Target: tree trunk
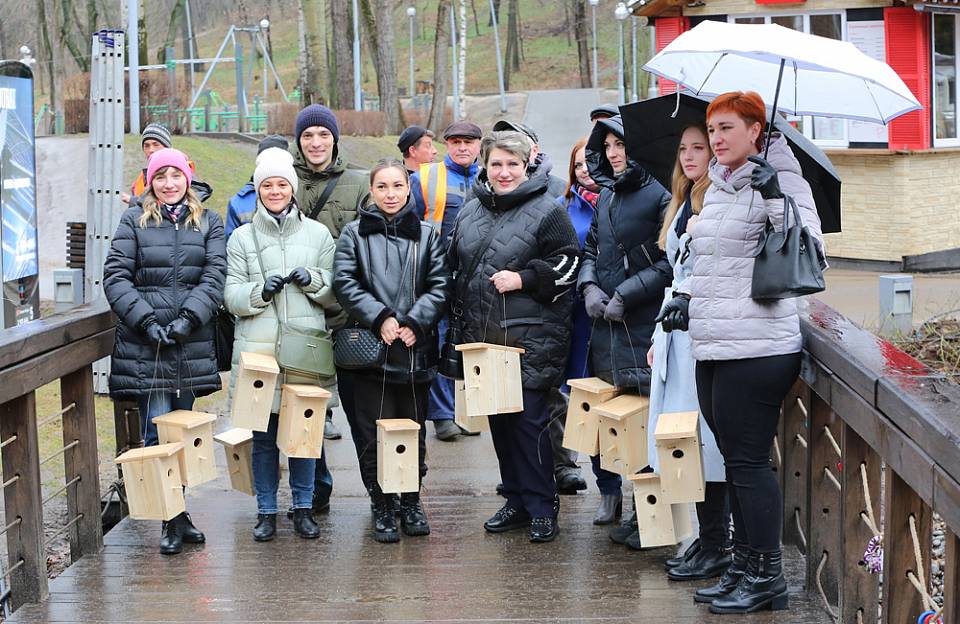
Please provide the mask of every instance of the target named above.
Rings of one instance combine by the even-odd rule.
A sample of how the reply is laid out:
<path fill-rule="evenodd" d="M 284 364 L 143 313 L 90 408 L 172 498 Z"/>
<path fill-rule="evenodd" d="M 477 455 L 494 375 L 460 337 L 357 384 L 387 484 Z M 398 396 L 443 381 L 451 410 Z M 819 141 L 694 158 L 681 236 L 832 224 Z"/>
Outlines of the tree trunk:
<path fill-rule="evenodd" d="M 509 0 L 508 9 L 508 47 L 507 60 L 512 66 L 513 70 L 520 72 L 520 42 L 519 13 L 518 0 Z M 510 44 L 511 40 L 513 44 L 511 48 Z"/>
<path fill-rule="evenodd" d="M 473 14 L 475 29 L 475 33 L 478 38 L 481 35 L 479 27 L 478 12 L 477 14 L 476 0 L 470 0 L 471 5 L 471 9 Z"/>
<path fill-rule="evenodd" d="M 448 44 L 450 35 L 449 24 L 449 19 L 450 4 L 445 0 L 441 0 L 438 6 L 437 20 L 435 30 L 436 34 L 434 52 L 434 77 L 432 102 L 427 125 L 438 137 L 442 134 L 446 108 L 446 102 L 448 87 Z"/>
<path fill-rule="evenodd" d="M 353 34 L 350 0 L 331 0 L 334 62 L 331 67 L 335 75 L 335 92 L 332 96 L 332 100 L 340 109 L 353 109 L 355 105 L 353 77 L 353 50 L 352 46 Z"/>
<path fill-rule="evenodd" d="M 310 103 L 310 99 L 307 89 L 308 80 L 307 78 L 309 62 L 306 40 L 306 29 L 302 2 L 298 2 L 298 84 L 300 95 L 300 105 L 304 106 Z"/>
<path fill-rule="evenodd" d="M 570 11 L 570 3 L 566 1 L 563 2 L 564 14 L 564 29 L 567 41 L 567 46 L 572 47 L 572 28 L 573 28 Z"/>
<path fill-rule="evenodd" d="M 373 56 L 381 108 L 386 117 L 385 134 L 399 134 L 404 125 L 399 97 L 395 56 L 395 39 L 393 27 L 393 12 L 396 0 L 377 0 L 373 21 L 367 19 L 369 41 L 375 52 Z M 369 0 L 362 0 L 365 14 L 370 14 Z"/>
<path fill-rule="evenodd" d="M 176 1 L 170 13 L 170 17 L 165 38 L 162 43 L 157 52 L 157 63 L 162 65 L 166 60 L 166 49 L 173 46 L 176 39 L 177 31 L 180 24 L 185 21 L 184 10 L 184 0 L 176 0 Z"/>
<path fill-rule="evenodd" d="M 3 27 L 3 23 L 4 22 L 0 21 L 0 58 L 9 58 L 7 51 L 6 38 Z"/>
<path fill-rule="evenodd" d="M 575 36 L 577 42 L 578 60 L 580 80 L 581 88 L 590 88 L 592 85 L 591 60 L 588 36 L 588 30 L 586 13 L 585 0 L 573 0 L 574 15 L 573 19 Z"/>
<path fill-rule="evenodd" d="M 63 92 L 64 63 L 63 48 L 59 45 L 52 46 L 51 63 L 52 84 L 56 85 L 56 89 L 51 91 L 51 101 L 53 105 L 54 119 L 54 132 L 59 133 L 62 129 L 62 123 L 64 111 Z M 53 26 L 53 32 L 61 32 L 62 26 L 56 4 L 56 0 L 53 0 L 52 8 Z"/>
<path fill-rule="evenodd" d="M 305 104 L 320 103 L 325 103 L 323 71 L 328 65 L 325 57 L 324 16 L 322 0 L 300 0 L 304 20 L 307 62 L 306 83 L 303 91 Z"/>
<path fill-rule="evenodd" d="M 53 48 L 49 32 L 49 28 L 46 13 L 46 0 L 37 0 L 37 17 L 40 27 L 40 34 L 41 44 L 38 56 L 42 67 L 44 58 L 48 61 L 47 70 L 48 89 L 50 96 L 50 105 L 52 110 L 58 95 L 58 91 L 55 76 L 53 56 Z"/>
<path fill-rule="evenodd" d="M 466 0 L 460 0 L 460 19 L 459 24 L 460 36 L 458 72 L 459 78 L 459 108 L 461 120 L 467 117 L 466 106 L 466 82 L 465 84 L 466 73 L 465 69 L 466 65 L 467 35 L 467 15 Z"/>
<path fill-rule="evenodd" d="M 139 52 L 138 56 L 141 64 L 146 64 L 149 62 L 147 28 L 146 24 L 147 0 L 130 0 L 140 2 L 138 14 L 138 42 Z"/>
<path fill-rule="evenodd" d="M 501 0 L 493 0 L 494 11 L 488 20 L 488 26 L 491 27 L 493 26 L 493 17 L 495 13 L 497 19 L 497 23 L 500 24 L 500 8 Z"/>
<path fill-rule="evenodd" d="M 88 72 L 90 68 L 89 52 L 85 50 L 83 46 L 77 44 L 70 27 L 71 23 L 84 34 L 73 4 L 73 0 L 53 0 L 52 11 L 55 18 L 59 25 L 55 30 L 60 45 L 66 47 L 82 72 Z M 89 38 L 84 35 L 84 39 Z"/>

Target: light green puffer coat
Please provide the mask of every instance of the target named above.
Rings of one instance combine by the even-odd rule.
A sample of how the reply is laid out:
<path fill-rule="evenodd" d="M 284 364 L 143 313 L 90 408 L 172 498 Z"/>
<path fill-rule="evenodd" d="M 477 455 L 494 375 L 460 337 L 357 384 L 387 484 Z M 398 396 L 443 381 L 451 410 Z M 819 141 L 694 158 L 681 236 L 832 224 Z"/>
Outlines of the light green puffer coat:
<path fill-rule="evenodd" d="M 335 243 L 328 229 L 324 225 L 304 217 L 294 205 L 289 214 L 279 222 L 271 216 L 258 200 L 257 210 L 251 223 L 243 225 L 232 233 L 227 248 L 227 273 L 224 298 L 227 309 L 237 316 L 232 368 L 229 390 L 231 402 L 239 368 L 239 358 L 242 351 L 274 355 L 278 329 L 277 310 L 284 320 L 305 327 L 326 329 L 325 310 L 339 309 L 332 289 Z M 255 228 L 266 275 L 288 275 L 294 268 L 305 267 L 311 275 L 311 283 L 302 289 L 294 284 L 288 284 L 270 303 L 264 302 L 261 296 L 264 281 L 257 258 L 253 228 Z M 274 398 L 272 413 L 279 413 L 282 383 L 317 384 L 317 379 L 281 371 Z M 334 393 L 330 405 L 335 405 L 335 378 L 320 380 L 320 385 Z"/>

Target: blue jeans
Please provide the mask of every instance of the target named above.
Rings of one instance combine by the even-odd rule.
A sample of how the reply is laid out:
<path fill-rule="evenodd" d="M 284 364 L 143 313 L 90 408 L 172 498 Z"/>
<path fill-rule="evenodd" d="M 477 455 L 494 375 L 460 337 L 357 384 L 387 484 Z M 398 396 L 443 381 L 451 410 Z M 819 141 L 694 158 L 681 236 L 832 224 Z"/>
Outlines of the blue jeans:
<path fill-rule="evenodd" d="M 194 395 L 188 391 L 182 391 L 180 398 L 171 392 L 151 392 L 146 395 L 142 395 L 137 399 L 139 409 L 141 433 L 144 441 L 144 446 L 154 446 L 159 444 L 157 428 L 152 419 L 176 410 L 192 410 L 195 399 Z"/>
<path fill-rule="evenodd" d="M 454 420 L 454 406 L 455 386 L 454 381 L 438 374 L 430 387 L 427 416 L 427 420 Z M 438 323 L 439 345 L 439 352 L 442 353 L 449 322 L 448 317 L 442 317 Z"/>
<path fill-rule="evenodd" d="M 252 465 L 258 510 L 259 514 L 277 514 L 277 494 L 279 483 L 279 450 L 277 446 L 278 415 L 271 414 L 267 432 L 253 431 Z M 292 508 L 297 509 L 311 509 L 314 489 L 314 475 L 316 459 L 300 458 L 288 458 L 289 480 L 292 496 Z"/>
<path fill-rule="evenodd" d="M 622 478 L 619 474 L 611 472 L 601 468 L 599 455 L 590 457 L 598 489 L 602 495 L 615 495 L 622 492 Z"/>

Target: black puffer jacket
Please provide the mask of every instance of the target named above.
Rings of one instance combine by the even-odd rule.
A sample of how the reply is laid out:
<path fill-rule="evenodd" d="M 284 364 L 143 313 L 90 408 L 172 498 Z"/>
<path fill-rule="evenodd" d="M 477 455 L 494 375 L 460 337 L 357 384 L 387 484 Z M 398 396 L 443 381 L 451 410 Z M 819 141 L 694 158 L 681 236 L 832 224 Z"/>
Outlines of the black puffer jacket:
<path fill-rule="evenodd" d="M 603 144 L 608 132 L 623 138 L 623 128 L 619 116 L 597 122 L 586 147 L 586 159 L 591 176 L 602 188 L 594 217 L 584 248 L 583 266 L 578 283 L 580 293 L 588 283 L 598 285 L 611 299 L 617 292 L 624 301 L 626 313 L 623 323 L 613 323 L 600 319 L 594 322 L 590 348 L 590 359 L 594 375 L 619 387 L 638 388 L 646 395 L 650 381 L 650 370 L 646 364 L 646 355 L 665 290 L 672 281 L 672 270 L 657 241 L 663 218 L 671 197 L 669 192 L 647 172 L 631 160 L 622 175 L 615 176 L 605 153 Z"/>
<path fill-rule="evenodd" d="M 399 338 L 389 347 L 386 364 L 366 372 L 380 377 L 385 370 L 387 381 L 398 383 L 422 383 L 431 381 L 436 373 L 438 354 L 437 322 L 444 312 L 451 280 L 439 231 L 430 224 L 419 220 L 412 200 L 390 222 L 374 204 L 360 210 L 360 218 L 346 225 L 337 242 L 334 267 L 334 290 L 341 305 L 350 318 L 347 327 L 357 323 L 379 334 L 380 327 L 387 318 L 394 316 L 401 326 L 408 326 L 416 333 L 416 343 L 409 350 Z"/>
<path fill-rule="evenodd" d="M 215 314 L 223 299 L 226 265 L 225 241 L 222 220 L 215 212 L 204 210 L 200 228 L 186 224 L 187 210 L 183 210 L 176 225 L 165 216 L 159 226 L 150 220 L 145 228 L 138 225 L 143 208 L 131 207 L 122 217 L 104 265 L 103 293 L 119 318 L 109 381 L 111 397 L 134 398 L 152 391 L 176 392 L 191 391 L 199 397 L 221 389 L 213 341 Z M 194 327 L 184 344 L 158 348 L 147 339 L 144 329 L 153 318 L 164 327 L 183 313 L 194 321 Z"/>
<path fill-rule="evenodd" d="M 487 186 L 486 173 L 482 171 L 474 185 L 475 197 L 460 212 L 452 235 L 448 257 L 452 271 L 468 271 L 473 259 L 490 234 L 489 242 L 471 275 L 457 274 L 452 302 L 461 299 L 463 342 L 486 342 L 523 348 L 526 352 L 521 356 L 522 386 L 527 389 L 542 390 L 558 387 L 563 381 L 569 346 L 572 309 L 572 291 L 579 269 L 579 246 L 577 236 L 567 213 L 547 192 L 547 177 L 539 175 L 526 181 L 510 193 L 497 195 Z M 500 270 L 516 271 L 521 275 L 522 288 L 500 296 L 489 279 Z"/>

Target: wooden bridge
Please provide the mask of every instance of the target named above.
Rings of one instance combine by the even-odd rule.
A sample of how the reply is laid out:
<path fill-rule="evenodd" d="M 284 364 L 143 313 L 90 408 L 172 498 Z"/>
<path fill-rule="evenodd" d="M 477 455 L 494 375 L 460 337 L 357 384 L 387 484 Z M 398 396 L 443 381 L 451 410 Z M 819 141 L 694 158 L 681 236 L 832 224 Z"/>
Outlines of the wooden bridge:
<path fill-rule="evenodd" d="M 605 528 L 591 525 L 597 494 L 563 497 L 558 541 L 544 545 L 530 545 L 522 532 L 489 536 L 480 526 L 503 502 L 493 492 L 499 475 L 488 435 L 447 444 L 429 439 L 425 502 L 433 533 L 425 538 L 404 538 L 399 545 L 376 544 L 369 536 L 370 513 L 349 439 L 327 444 L 336 484 L 331 512 L 319 518 L 323 536 L 313 541 L 300 540 L 282 517 L 276 541 L 256 544 L 251 537 L 256 503 L 231 489 L 225 478 L 188 491 L 188 508 L 208 541 L 171 558 L 158 555 L 159 523 L 124 520 L 103 537 L 91 363 L 111 351 L 114 319 L 103 307 L 81 309 L 6 332 L 0 338 L 0 435 L 7 557 L 0 572 L 8 582 L 3 596 L 15 622 L 247 622 L 593 622 L 710 622 L 731 620 L 732 616 L 712 616 L 690 598 L 698 584 L 670 583 L 661 569 L 669 548 L 636 553 L 610 543 Z M 960 390 L 915 361 L 813 299 L 804 314 L 805 356 L 801 378 L 785 402 L 783 422 L 770 459 L 784 486 L 784 537 L 792 610 L 748 616 L 738 621 L 794 623 L 913 623 L 925 608 L 919 588 L 929 588 L 933 511 L 944 521 L 943 622 L 959 623 L 958 532 L 960 528 Z M 40 480 L 35 389 L 58 378 L 61 382 L 63 433 L 68 518 L 59 531 L 69 534 L 73 565 L 48 582 L 42 508 L 47 501 Z M 870 522 L 884 533 L 884 584 L 860 562 L 873 532 Z M 117 449 L 138 443 L 127 427 L 129 412 L 116 410 Z"/>

